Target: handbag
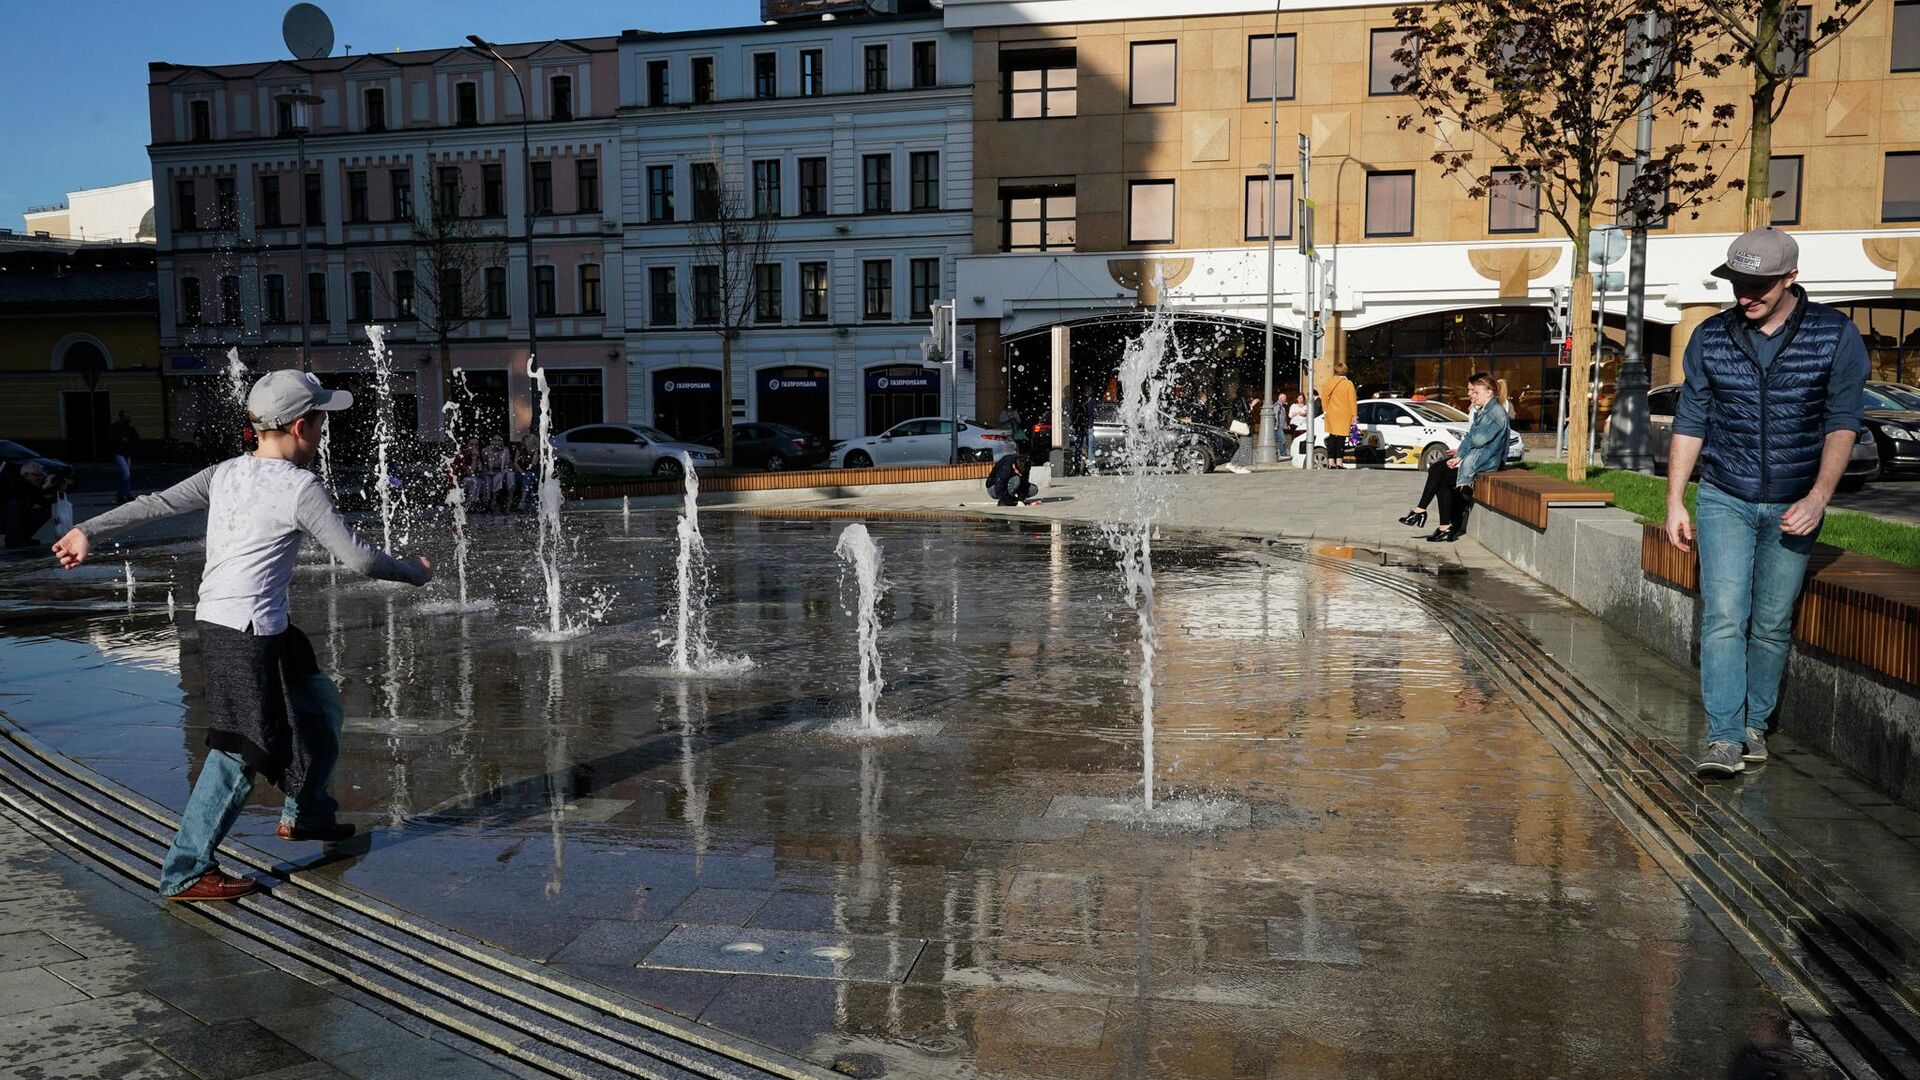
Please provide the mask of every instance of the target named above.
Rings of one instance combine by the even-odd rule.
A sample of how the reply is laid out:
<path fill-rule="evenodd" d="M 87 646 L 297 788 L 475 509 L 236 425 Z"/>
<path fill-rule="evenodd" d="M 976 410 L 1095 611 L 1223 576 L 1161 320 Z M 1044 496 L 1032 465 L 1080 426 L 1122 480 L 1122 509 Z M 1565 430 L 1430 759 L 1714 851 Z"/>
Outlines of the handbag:
<path fill-rule="evenodd" d="M 1363 437 L 1356 420 L 1351 426 L 1348 435 L 1348 445 L 1355 447 L 1360 447 L 1363 443 Z"/>
<path fill-rule="evenodd" d="M 1251 434 L 1251 430 L 1248 424 L 1244 420 L 1236 419 L 1229 422 L 1228 429 L 1231 434 L 1238 436 L 1246 436 Z"/>

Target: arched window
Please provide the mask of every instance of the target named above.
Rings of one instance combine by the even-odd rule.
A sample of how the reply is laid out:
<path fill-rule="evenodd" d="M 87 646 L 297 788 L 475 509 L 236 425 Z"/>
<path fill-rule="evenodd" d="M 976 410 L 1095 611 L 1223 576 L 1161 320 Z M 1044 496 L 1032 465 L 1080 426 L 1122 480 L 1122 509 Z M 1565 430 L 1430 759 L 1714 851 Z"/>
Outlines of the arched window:
<path fill-rule="evenodd" d="M 54 349 L 51 366 L 56 370 L 79 373 L 109 371 L 112 367 L 111 360 L 103 344 L 90 335 L 76 334 L 63 339 Z"/>

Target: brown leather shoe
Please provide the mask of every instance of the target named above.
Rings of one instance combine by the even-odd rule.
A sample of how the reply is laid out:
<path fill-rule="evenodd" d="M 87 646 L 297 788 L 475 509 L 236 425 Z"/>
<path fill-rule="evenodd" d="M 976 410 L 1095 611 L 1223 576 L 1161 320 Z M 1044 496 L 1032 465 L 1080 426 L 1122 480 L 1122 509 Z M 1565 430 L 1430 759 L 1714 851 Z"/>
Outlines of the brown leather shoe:
<path fill-rule="evenodd" d="M 283 822 L 276 828 L 276 835 L 279 839 L 289 841 L 319 841 L 332 843 L 346 840 L 355 834 L 357 828 L 349 823 L 335 822 L 329 825 L 301 827 Z"/>
<path fill-rule="evenodd" d="M 203 875 L 185 890 L 167 897 L 171 901 L 190 902 L 228 901 L 259 891 L 259 885 L 256 879 L 230 876 L 214 869 Z"/>

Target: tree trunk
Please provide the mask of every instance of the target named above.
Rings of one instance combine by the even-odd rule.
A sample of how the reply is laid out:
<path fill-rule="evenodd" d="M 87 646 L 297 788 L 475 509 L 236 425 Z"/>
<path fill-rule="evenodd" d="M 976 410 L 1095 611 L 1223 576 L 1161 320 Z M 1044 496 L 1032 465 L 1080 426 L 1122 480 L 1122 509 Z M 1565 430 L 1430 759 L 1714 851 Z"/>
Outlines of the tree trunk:
<path fill-rule="evenodd" d="M 1570 309 L 1571 333 L 1569 388 L 1566 404 L 1569 425 L 1568 430 L 1566 463 L 1568 479 L 1576 482 L 1585 481 L 1587 472 L 1591 383 L 1589 370 L 1592 363 L 1595 332 L 1592 309 L 1593 283 L 1588 261 L 1589 218 L 1584 213 L 1573 243 L 1574 274 L 1571 283 Z"/>
<path fill-rule="evenodd" d="M 1780 85 L 1777 69 L 1780 25 L 1786 0 L 1768 0 L 1760 9 L 1755 30 L 1756 40 L 1752 73 L 1754 84 L 1750 97 L 1750 149 L 1746 180 L 1745 205 L 1745 229 L 1754 229 L 1771 224 L 1771 184 L 1770 177 L 1771 137 L 1775 99 Z"/>
<path fill-rule="evenodd" d="M 732 419 L 732 397 L 733 375 L 732 352 L 732 331 L 723 331 L 722 336 L 722 362 L 721 389 L 723 410 L 721 420 L 722 450 L 722 466 L 730 470 L 734 463 L 734 437 Z"/>

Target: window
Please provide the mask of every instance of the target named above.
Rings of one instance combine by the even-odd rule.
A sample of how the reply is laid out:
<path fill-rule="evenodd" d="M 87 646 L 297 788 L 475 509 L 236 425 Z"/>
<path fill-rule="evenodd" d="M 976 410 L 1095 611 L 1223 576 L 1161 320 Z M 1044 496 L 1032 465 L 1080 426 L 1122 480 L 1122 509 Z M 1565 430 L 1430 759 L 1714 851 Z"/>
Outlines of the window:
<path fill-rule="evenodd" d="M 531 167 L 532 201 L 532 213 L 539 215 L 549 215 L 553 213 L 553 194 L 552 163 L 548 161 L 533 162 Z"/>
<path fill-rule="evenodd" d="M 572 77 L 563 75 L 556 75 L 549 80 L 550 100 L 550 119 L 554 121 L 569 121 L 574 119 Z"/>
<path fill-rule="evenodd" d="M 1769 192 L 1772 202 L 1770 223 L 1774 225 L 1799 225 L 1800 213 L 1802 158 L 1798 156 L 1776 156 L 1769 159 Z"/>
<path fill-rule="evenodd" d="M 884 43 L 875 43 L 864 46 L 864 88 L 866 92 L 886 91 L 889 87 L 888 64 L 888 45 Z"/>
<path fill-rule="evenodd" d="M 362 97 L 363 114 L 362 118 L 363 130 L 370 132 L 379 132 L 387 130 L 384 90 L 376 87 L 364 89 Z"/>
<path fill-rule="evenodd" d="M 1173 180 L 1142 180 L 1129 182 L 1128 189 L 1129 222 L 1128 239 L 1130 243 L 1170 243 L 1174 240 L 1175 190 Z"/>
<path fill-rule="evenodd" d="M 779 322 L 783 316 L 782 277 L 782 267 L 778 264 L 757 264 L 754 269 L 754 299 L 755 321 L 760 322 Z"/>
<path fill-rule="evenodd" d="M 580 213 L 596 213 L 600 211 L 601 206 L 598 162 L 597 158 L 584 158 L 576 161 L 576 211 Z"/>
<path fill-rule="evenodd" d="M 647 219 L 650 223 L 669 222 L 674 219 L 674 198 L 673 165 L 656 165 L 647 167 L 648 212 Z"/>
<path fill-rule="evenodd" d="M 287 322 L 287 306 L 286 285 L 284 276 L 279 274 L 269 274 L 264 279 L 265 322 L 278 324 Z"/>
<path fill-rule="evenodd" d="M 458 267 L 444 267 L 440 273 L 438 293 L 435 298 L 442 322 L 450 325 L 464 319 L 466 314 L 463 275 Z"/>
<path fill-rule="evenodd" d="M 753 183 L 752 212 L 755 217 L 778 217 L 781 213 L 781 161 L 777 159 L 755 160 L 751 166 Z"/>
<path fill-rule="evenodd" d="M 1003 249 L 1009 251 L 1030 251 L 1074 248 L 1076 241 L 1076 195 L 1074 187 L 1068 186 L 1002 190 L 1004 228 Z"/>
<path fill-rule="evenodd" d="M 477 84 L 470 82 L 461 82 L 456 85 L 456 124 L 460 126 L 473 126 L 479 123 Z"/>
<path fill-rule="evenodd" d="M 310 173 L 305 176 L 304 188 L 305 224 L 311 226 L 325 224 L 323 177 L 317 173 Z"/>
<path fill-rule="evenodd" d="M 294 135 L 300 128 L 300 116 L 293 102 L 276 100 L 276 132 L 283 137 Z"/>
<path fill-rule="evenodd" d="M 923 315 L 930 315 L 932 305 L 939 298 L 941 261 L 937 258 L 918 258 L 910 260 L 910 315 L 916 318 Z"/>
<path fill-rule="evenodd" d="M 892 190 L 891 169 L 892 159 L 891 154 L 863 155 L 863 211 L 869 213 L 890 212 L 892 208 Z"/>
<path fill-rule="evenodd" d="M 661 107 L 670 103 L 670 65 L 668 60 L 651 60 L 646 63 L 647 83 L 647 106 L 652 107 Z"/>
<path fill-rule="evenodd" d="M 701 324 L 713 324 L 720 322 L 719 288 L 718 269 L 714 265 L 693 267 L 693 314 L 695 322 Z"/>
<path fill-rule="evenodd" d="M 918 151 L 910 153 L 910 210 L 929 210 L 938 209 L 940 205 L 940 154 L 936 151 Z"/>
<path fill-rule="evenodd" d="M 505 318 L 508 313 L 507 289 L 508 285 L 507 270 L 503 267 L 486 267 L 483 272 L 483 278 L 486 308 L 486 315 L 491 318 Z"/>
<path fill-rule="evenodd" d="M 461 213 L 461 184 L 460 169 L 456 166 L 442 166 L 437 169 L 437 187 L 435 213 L 435 219 L 451 219 L 459 217 Z"/>
<path fill-rule="evenodd" d="M 720 214 L 720 186 L 718 164 L 697 162 L 690 165 L 692 184 L 694 219 L 702 221 L 715 220 Z"/>
<path fill-rule="evenodd" d="M 200 142 L 212 140 L 211 119 L 211 102 L 204 100 L 196 100 L 189 103 L 190 135 L 192 141 Z"/>
<path fill-rule="evenodd" d="M 1003 53 L 1002 63 L 1005 118 L 1012 119 L 1073 116 L 1077 114 L 1077 86 L 1076 53 L 1072 50 L 1035 50 Z"/>
<path fill-rule="evenodd" d="M 938 82 L 937 58 L 937 41 L 915 41 L 911 45 L 912 85 L 915 89 L 933 88 Z"/>
<path fill-rule="evenodd" d="M 227 325 L 236 326 L 241 324 L 242 318 L 239 277 L 231 275 L 225 275 L 219 278 L 219 285 L 221 312 L 221 321 Z"/>
<path fill-rule="evenodd" d="M 1249 240 L 1269 240 L 1268 224 L 1269 194 L 1267 177 L 1263 174 L 1245 178 L 1245 238 Z M 1276 227 L 1272 239 L 1290 239 L 1292 235 L 1293 206 L 1292 179 L 1290 175 L 1281 174 L 1275 176 L 1271 196 L 1273 219 Z"/>
<path fill-rule="evenodd" d="M 596 264 L 588 263 L 578 268 L 579 310 L 582 315 L 598 315 L 603 313 L 603 307 L 600 266 Z"/>
<path fill-rule="evenodd" d="M 799 213 L 803 216 L 825 215 L 828 211 L 827 182 L 827 159 L 818 157 L 798 159 L 799 185 Z"/>
<path fill-rule="evenodd" d="M 1374 95 L 1390 95 L 1400 93 L 1394 86 L 1395 79 L 1410 74 L 1411 70 L 1407 64 L 1394 58 L 1394 52 L 1412 44 L 1412 33 L 1396 28 L 1372 30 L 1370 36 L 1370 61 L 1369 94 Z"/>
<path fill-rule="evenodd" d="M 259 203 L 259 224 L 270 227 L 280 226 L 282 222 L 282 211 L 280 193 L 280 177 L 276 175 L 266 175 L 261 177 L 261 189 Z"/>
<path fill-rule="evenodd" d="M 307 300 L 306 321 L 311 324 L 323 324 L 328 321 L 327 308 L 327 285 L 325 273 L 320 272 L 310 272 L 307 276 Z"/>
<path fill-rule="evenodd" d="M 1920 220 L 1920 152 L 1888 153 L 1885 161 L 1882 220 L 1887 222 Z"/>
<path fill-rule="evenodd" d="M 1775 60 L 1777 71 L 1795 78 L 1805 77 L 1808 73 L 1808 57 L 1807 46 L 1812 26 L 1810 6 L 1800 5 L 1786 9 L 1782 14 Z"/>
<path fill-rule="evenodd" d="M 534 289 L 536 314 L 540 316 L 553 316 L 557 310 L 556 269 L 550 265 L 535 267 Z"/>
<path fill-rule="evenodd" d="M 216 225 L 221 228 L 234 228 L 237 221 L 237 200 L 235 179 L 228 177 L 220 177 L 215 179 L 216 197 Z"/>
<path fill-rule="evenodd" d="M 758 99 L 770 99 L 777 96 L 777 53 L 755 53 L 752 58 L 754 97 Z"/>
<path fill-rule="evenodd" d="M 1890 66 L 1891 72 L 1920 71 L 1920 0 L 1902 0 L 1894 5 Z"/>
<path fill-rule="evenodd" d="M 181 281 L 181 304 L 179 322 L 184 325 L 200 323 L 202 318 L 202 306 L 200 284 L 197 278 L 187 277 Z"/>
<path fill-rule="evenodd" d="M 824 262 L 806 262 L 800 264 L 801 311 L 800 316 L 802 320 L 826 320 L 829 316 L 828 264 Z"/>
<path fill-rule="evenodd" d="M 694 57 L 691 61 L 692 96 L 695 104 L 704 104 L 713 102 L 715 98 L 715 63 L 713 57 Z"/>
<path fill-rule="evenodd" d="M 892 260 L 868 260 L 863 263 L 863 317 L 867 319 L 891 319 L 893 314 L 893 303 Z"/>
<path fill-rule="evenodd" d="M 347 220 L 351 222 L 365 222 L 369 219 L 368 196 L 368 180 L 366 172 L 362 170 L 348 171 L 348 197 Z"/>
<path fill-rule="evenodd" d="M 366 324 L 374 321 L 373 308 L 373 290 L 372 273 L 365 271 L 356 271 L 350 277 L 350 318 L 354 323 Z"/>
<path fill-rule="evenodd" d="M 1496 168 L 1491 171 L 1492 182 L 1488 191 L 1489 209 L 1489 233 L 1536 232 L 1539 226 L 1538 191 L 1535 184 L 1518 168 Z"/>
<path fill-rule="evenodd" d="M 1247 101 L 1292 100 L 1295 96 L 1296 54 L 1296 36 L 1291 33 L 1277 36 L 1267 34 L 1249 38 L 1247 67 L 1248 73 Z"/>
<path fill-rule="evenodd" d="M 820 96 L 824 94 L 824 52 L 818 49 L 801 50 L 799 55 L 800 67 L 800 95 L 804 97 Z"/>
<path fill-rule="evenodd" d="M 649 273 L 650 323 L 656 326 L 675 326 L 678 321 L 677 299 L 674 267 L 651 267 Z"/>
<path fill-rule="evenodd" d="M 1623 225 L 1633 225 L 1635 214 L 1627 199 L 1637 174 L 1637 167 L 1632 163 L 1623 163 L 1618 168 L 1615 213 L 1616 220 Z M 1667 218 L 1659 211 L 1668 198 L 1667 188 L 1656 194 L 1649 194 L 1648 217 L 1644 226 L 1649 229 L 1663 229 L 1667 227 Z"/>
<path fill-rule="evenodd" d="M 482 166 L 483 216 L 495 217 L 504 215 L 504 191 L 503 170 L 501 164 L 489 163 Z"/>
<path fill-rule="evenodd" d="M 1411 171 L 1368 173 L 1366 179 L 1365 236 L 1411 236 L 1414 228 L 1414 175 Z"/>
<path fill-rule="evenodd" d="M 194 230 L 198 228 L 196 183 L 191 179 L 176 180 L 175 186 L 176 204 L 175 229 L 182 231 Z"/>
<path fill-rule="evenodd" d="M 1170 41 L 1136 42 L 1131 45 L 1130 72 L 1130 105 L 1137 106 L 1168 105 L 1176 103 L 1177 89 L 1177 43 Z"/>
<path fill-rule="evenodd" d="M 413 216 L 413 198 L 410 169 L 395 169 L 390 171 L 390 182 L 394 220 L 411 220 Z"/>
<path fill-rule="evenodd" d="M 414 271 L 408 269 L 396 269 L 393 273 L 393 296 L 396 318 L 410 320 L 417 318 Z"/>

